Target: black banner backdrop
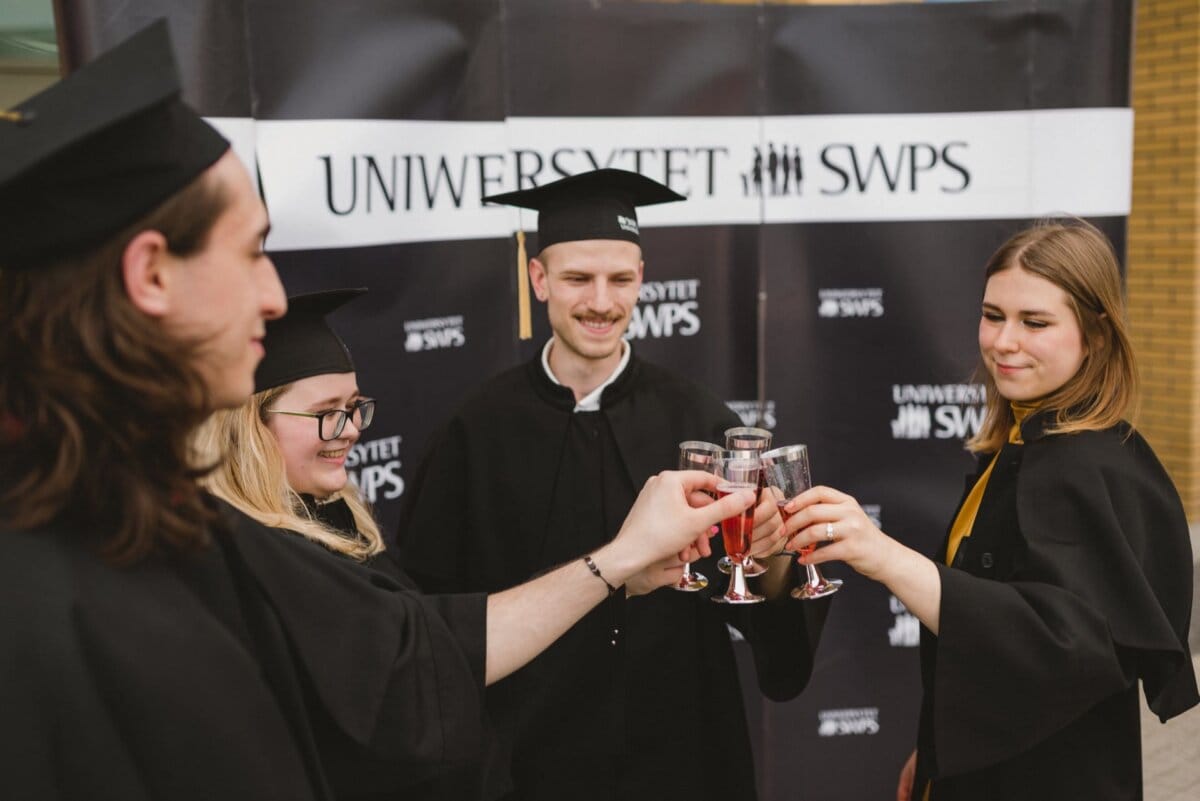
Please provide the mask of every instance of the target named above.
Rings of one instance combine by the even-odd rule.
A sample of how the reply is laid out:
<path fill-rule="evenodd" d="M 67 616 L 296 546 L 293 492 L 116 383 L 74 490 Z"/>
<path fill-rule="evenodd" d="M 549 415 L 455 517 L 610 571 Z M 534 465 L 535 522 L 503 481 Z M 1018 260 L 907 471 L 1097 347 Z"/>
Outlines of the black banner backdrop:
<path fill-rule="evenodd" d="M 911 219 L 765 225 L 762 263 L 770 293 L 767 317 L 767 383 L 777 408 L 777 437 L 810 442 L 815 480 L 842 488 L 877 513 L 885 531 L 927 554 L 939 545 L 970 462 L 960 446 L 980 401 L 971 377 L 978 353 L 975 341 L 984 261 L 995 248 L 1029 219 Z M 790 115 L 930 114 L 1120 107 L 1129 105 L 1129 8 L 1127 3 L 1057 3 L 1034 12 L 1024 3 L 955 4 L 934 9 L 907 6 L 767 8 L 767 119 Z M 798 700 L 781 706 L 760 701 L 763 744 L 758 765 L 764 799 L 884 799 L 893 798 L 899 769 L 912 750 L 919 699 L 915 621 L 886 589 L 847 570 L 830 569 L 847 583 L 833 605 L 814 680 Z M 1124 253 L 1124 217 L 1093 217 Z M 940 156 L 959 133 L 951 122 L 924 141 Z M 897 160 L 895 193 L 914 193 L 902 159 Z M 1113 153 L 1094 170 L 1129 169 L 1121 154 Z M 955 188 L 959 182 L 951 169 L 938 178 Z M 822 185 L 839 189 L 840 179 Z"/>
<path fill-rule="evenodd" d="M 534 306 L 534 340 L 516 340 L 514 229 L 533 220 L 479 204 L 479 197 L 602 165 L 636 169 L 686 194 L 690 201 L 644 214 L 645 286 L 629 335 L 641 355 L 702 380 L 750 422 L 774 428 L 777 442 L 808 442 L 816 479 L 853 493 L 892 535 L 928 553 L 937 545 L 969 464 L 960 442 L 978 426 L 981 394 L 972 376 L 982 264 L 997 244 L 1032 217 L 1058 211 L 1084 214 L 1101 226 L 1123 252 L 1131 160 L 1130 0 L 1070 0 L 863 7 L 726 6 L 571 0 L 405 0 L 206 2 L 58 0 L 60 31 L 67 64 L 81 63 L 159 16 L 168 16 L 180 54 L 187 99 L 224 129 L 257 174 L 275 226 L 269 245 L 289 292 L 361 284 L 373 290 L 334 320 L 355 353 L 362 389 L 381 400 L 377 423 L 353 453 L 352 471 L 388 528 L 427 435 L 480 379 L 533 355 L 549 334 L 542 310 Z M 847 583 L 834 604 L 811 685 L 794 703 L 772 705 L 745 681 L 763 800 L 889 798 L 915 735 L 917 622 L 885 589 L 833 567 Z"/>

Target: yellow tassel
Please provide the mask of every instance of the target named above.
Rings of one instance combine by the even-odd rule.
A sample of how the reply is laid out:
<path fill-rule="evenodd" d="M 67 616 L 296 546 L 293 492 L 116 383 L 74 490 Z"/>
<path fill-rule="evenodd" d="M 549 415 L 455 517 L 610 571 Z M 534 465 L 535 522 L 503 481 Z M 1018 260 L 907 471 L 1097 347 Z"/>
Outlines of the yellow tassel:
<path fill-rule="evenodd" d="M 20 127 L 23 127 L 35 118 L 34 111 L 26 112 L 15 110 L 10 110 L 0 109 L 0 121 L 15 123 Z"/>
<path fill-rule="evenodd" d="M 518 313 L 519 340 L 527 340 L 532 338 L 530 287 L 527 257 L 524 232 L 520 230 L 516 233 L 517 245 Z"/>

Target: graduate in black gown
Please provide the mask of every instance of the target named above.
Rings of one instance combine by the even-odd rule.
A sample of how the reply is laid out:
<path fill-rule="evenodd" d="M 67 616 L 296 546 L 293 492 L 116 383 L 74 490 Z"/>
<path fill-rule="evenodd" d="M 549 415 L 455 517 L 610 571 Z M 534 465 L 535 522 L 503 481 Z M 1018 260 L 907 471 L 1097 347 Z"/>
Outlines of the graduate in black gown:
<path fill-rule="evenodd" d="M 398 535 L 400 564 L 429 592 L 488 591 L 517 582 L 609 540 L 645 478 L 677 462 L 679 442 L 694 439 L 724 442 L 723 430 L 742 424 L 728 408 L 698 384 L 639 358 L 624 338 L 643 275 L 636 206 L 683 199 L 668 188 L 633 172 L 599 170 L 490 200 L 538 209 L 538 256 L 529 262 L 530 280 L 539 300 L 546 302 L 553 335 L 538 358 L 485 381 L 433 438 L 405 496 Z M 584 619 L 530 666 L 487 691 L 487 708 L 511 750 L 515 799 L 753 799 L 756 785 L 743 704 L 727 623 L 735 625 L 753 646 L 760 686 L 771 699 L 793 698 L 806 684 L 828 600 L 800 604 L 782 596 L 757 607 L 731 609 L 710 602 L 715 586 L 697 594 L 663 589 L 636 599 L 619 592 Z M 774 504 L 765 503 L 759 514 L 757 554 L 779 548 Z M 674 559 L 661 568 L 677 580 L 683 567 Z M 705 562 L 701 572 L 718 577 L 715 564 Z"/>
<path fill-rule="evenodd" d="M 180 101 L 178 78 L 164 23 L 156 23 L 60 83 L 0 116 L 0 765 L 5 797 L 28 799 L 300 800 L 333 798 L 314 731 L 330 727 L 355 745 L 418 771 L 477 755 L 483 684 L 519 667 L 608 593 L 586 564 L 575 562 L 543 577 L 521 593 L 439 599 L 375 586 L 359 567 L 297 537 L 282 537 L 200 490 L 191 439 L 196 427 L 212 410 L 240 405 L 251 395 L 266 322 L 283 314 L 287 305 L 275 269 L 263 250 L 268 218 L 244 168 L 221 136 Z M 682 548 L 749 497 L 694 508 L 692 491 L 715 484 L 697 474 L 666 474 L 647 485 L 617 543 L 591 553 L 592 563 L 618 581 Z"/>
<path fill-rule="evenodd" d="M 375 401 L 360 393 L 353 361 L 347 345 L 333 330 L 325 317 L 366 292 L 366 288 L 319 291 L 288 298 L 288 315 L 266 325 L 267 354 L 255 372 L 255 393 L 247 404 L 214 413 L 196 434 L 197 448 L 219 464 L 200 480 L 212 493 L 263 524 L 298 534 L 341 556 L 366 565 L 398 579 L 405 578 L 394 560 L 379 558 L 385 546 L 372 512 L 349 479 L 345 466 L 348 452 L 375 417 Z"/>
<path fill-rule="evenodd" d="M 374 419 L 376 401 L 361 394 L 350 350 L 325 317 L 367 290 L 340 288 L 288 297 L 288 315 L 265 326 L 267 353 L 255 372 L 255 393 L 247 404 L 214 413 L 195 435 L 198 449 L 220 463 L 200 481 L 209 491 L 248 516 L 287 535 L 302 537 L 320 546 L 332 558 L 353 561 L 373 569 L 362 577 L 384 588 L 417 589 L 394 560 L 385 556 L 378 524 L 345 470 L 346 455 Z M 489 799 L 499 797 L 507 788 L 506 763 L 485 759 L 491 751 L 489 739 L 479 758 L 438 766 L 427 774 L 395 761 L 380 759 L 339 735 L 335 727 L 317 726 L 315 735 L 333 791 L 341 801 L 363 801 L 367 799 Z"/>
<path fill-rule="evenodd" d="M 1192 558 L 1186 517 L 1175 488 L 1145 439 L 1124 418 L 1136 399 L 1136 370 L 1128 337 L 1116 256 L 1104 235 L 1084 221 L 1043 223 L 1012 236 L 988 262 L 979 333 L 983 381 L 988 389 L 987 414 L 979 433 L 967 443 L 980 460 L 936 560 L 930 560 L 889 538 L 874 526 L 853 499 L 831 488 L 815 487 L 793 502 L 798 512 L 787 523 L 794 547 L 827 539 L 833 543 L 804 559 L 815 563 L 838 559 L 888 586 L 922 622 L 921 660 L 924 695 L 916 751 L 902 772 L 898 797 L 942 801 L 959 799 L 1132 801 L 1142 798 L 1139 680 L 1150 708 L 1163 722 L 1200 702 L 1187 639 L 1193 592 Z"/>

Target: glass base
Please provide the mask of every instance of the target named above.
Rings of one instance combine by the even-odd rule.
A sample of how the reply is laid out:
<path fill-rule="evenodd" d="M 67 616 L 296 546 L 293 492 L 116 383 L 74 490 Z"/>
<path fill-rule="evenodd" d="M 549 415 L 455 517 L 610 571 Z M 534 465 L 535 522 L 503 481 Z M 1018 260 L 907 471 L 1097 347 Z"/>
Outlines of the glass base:
<path fill-rule="evenodd" d="M 751 558 L 743 565 L 746 577 L 757 577 L 767 572 L 767 567 Z M 732 560 L 727 556 L 723 556 L 717 563 L 718 570 L 727 575 L 731 574 L 732 570 Z"/>
<path fill-rule="evenodd" d="M 744 571 L 740 563 L 733 563 L 733 570 L 728 588 L 722 596 L 713 596 L 711 600 L 716 603 L 731 604 L 751 604 L 765 601 L 765 597 L 752 593 L 747 586 Z"/>
<path fill-rule="evenodd" d="M 841 579 L 827 580 L 822 578 L 815 583 L 807 583 L 793 589 L 790 594 L 792 598 L 803 600 L 810 600 L 825 597 L 838 591 L 843 583 Z"/>
<path fill-rule="evenodd" d="M 716 603 L 729 604 L 754 604 L 763 602 L 766 600 L 764 596 L 756 595 L 752 593 L 747 593 L 740 595 L 736 594 L 732 595 L 713 596 L 711 600 Z"/>
<path fill-rule="evenodd" d="M 673 590 L 688 592 L 693 592 L 698 591 L 707 587 L 709 582 L 707 578 L 701 574 L 692 572 L 694 573 L 684 573 L 681 577 L 675 584 L 671 585 Z"/>

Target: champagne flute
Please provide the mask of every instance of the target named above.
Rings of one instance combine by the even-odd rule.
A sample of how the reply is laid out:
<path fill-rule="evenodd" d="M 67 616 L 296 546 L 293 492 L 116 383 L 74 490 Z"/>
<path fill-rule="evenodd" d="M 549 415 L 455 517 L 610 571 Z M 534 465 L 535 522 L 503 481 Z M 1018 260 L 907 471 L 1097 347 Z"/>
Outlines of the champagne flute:
<path fill-rule="evenodd" d="M 794 445 L 774 449 L 763 453 L 761 459 L 768 491 L 775 499 L 784 522 L 791 516 L 784 508 L 786 503 L 812 486 L 808 453 L 806 445 Z M 792 597 L 803 600 L 809 600 L 826 596 L 838 591 L 842 585 L 842 580 L 827 580 L 814 565 L 806 565 L 806 582 L 791 592 Z M 817 546 L 813 544 L 802 549 L 801 554 L 810 553 Z"/>
<path fill-rule="evenodd" d="M 748 577 L 757 577 L 767 572 L 767 567 L 747 554 L 742 563 L 744 575 Z M 752 449 L 742 449 L 732 450 L 726 449 L 721 452 L 722 460 L 739 459 L 749 459 L 758 460 L 761 451 Z M 718 570 L 727 575 L 732 575 L 732 558 L 727 555 L 720 558 L 717 563 Z M 764 486 L 760 473 L 759 490 Z"/>
<path fill-rule="evenodd" d="M 749 451 L 756 457 L 766 450 L 770 448 L 773 436 L 771 431 L 763 428 L 746 426 L 738 426 L 725 430 L 726 448 L 733 451 Z M 745 574 L 749 576 L 758 576 L 767 572 L 767 567 L 747 554 L 744 564 Z M 729 574 L 729 561 L 726 557 L 718 562 L 718 569 Z"/>
<path fill-rule="evenodd" d="M 716 474 L 720 473 L 722 447 L 711 443 L 695 440 L 680 442 L 679 447 L 679 470 L 696 470 Z M 693 592 L 707 587 L 708 579 L 702 574 L 692 571 L 690 563 L 685 563 L 683 574 L 679 580 L 671 587 L 675 590 Z"/>
<path fill-rule="evenodd" d="M 742 562 L 749 550 L 756 504 L 735 516 L 722 521 L 721 526 L 725 549 L 731 558 L 732 572 L 728 588 L 724 595 L 712 597 L 713 602 L 733 604 L 749 604 L 762 602 L 765 598 L 749 591 Z M 722 461 L 722 480 L 717 489 L 719 498 L 743 489 L 750 489 L 760 492 L 761 462 L 756 458 L 733 458 Z"/>
<path fill-rule="evenodd" d="M 741 426 L 728 429 L 723 433 L 726 439 L 726 448 L 730 450 L 754 450 L 760 453 L 770 448 L 772 439 L 772 432 L 766 429 L 754 427 Z"/>

